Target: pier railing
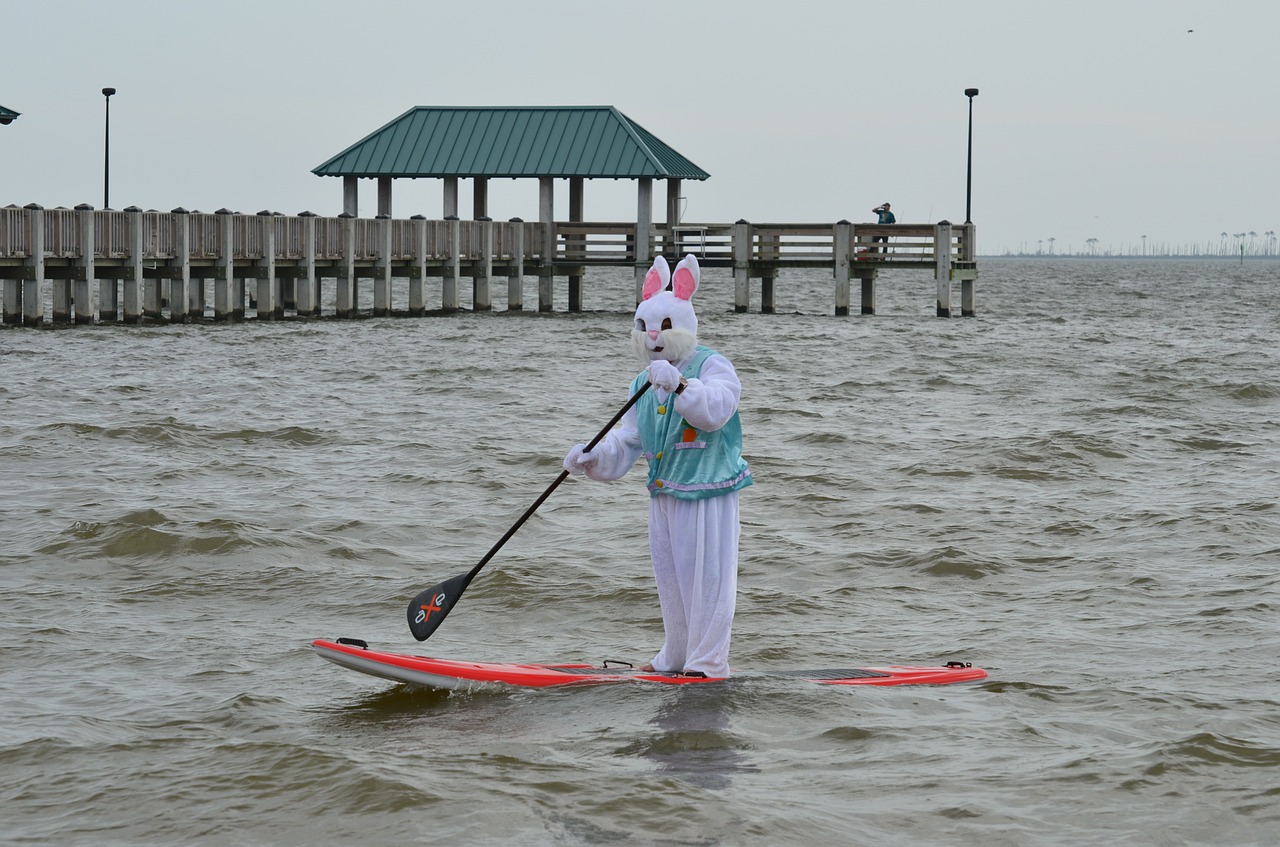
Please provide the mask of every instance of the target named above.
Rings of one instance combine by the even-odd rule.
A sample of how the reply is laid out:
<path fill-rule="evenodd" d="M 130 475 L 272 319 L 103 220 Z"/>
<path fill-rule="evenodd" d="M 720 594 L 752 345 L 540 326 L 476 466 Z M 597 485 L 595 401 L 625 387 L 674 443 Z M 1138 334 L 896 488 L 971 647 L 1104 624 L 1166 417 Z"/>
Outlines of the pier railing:
<path fill-rule="evenodd" d="M 848 313 L 848 280 L 855 277 L 863 281 L 862 313 L 874 313 L 874 281 L 881 268 L 933 269 L 939 280 L 939 314 L 950 314 L 949 290 L 942 292 L 941 280 L 961 279 L 969 301 L 976 267 L 972 224 L 876 224 L 694 223 L 637 225 L 633 222 L 543 222 L 409 218 L 403 219 L 260 214 L 95 210 L 89 207 L 45 209 L 36 206 L 0 208 L 0 279 L 4 279 L 3 320 L 9 323 L 42 323 L 44 280 L 54 283 L 53 321 L 69 320 L 73 304 L 91 302 L 90 280 L 101 282 L 97 320 L 117 320 L 117 280 L 125 283 L 125 321 L 159 316 L 161 295 L 146 295 L 147 280 L 177 280 L 182 286 L 199 285 L 201 294 L 169 318 L 183 320 L 204 315 L 203 281 L 272 280 L 270 287 L 258 287 L 273 306 L 270 315 L 258 308 L 258 317 L 282 316 L 281 305 L 301 298 L 300 316 L 320 315 L 318 279 L 340 279 L 335 308 L 340 317 L 353 312 L 358 279 L 375 280 L 375 314 L 390 311 L 390 278 L 410 278 L 410 313 L 425 311 L 423 281 L 440 277 L 442 310 L 457 308 L 457 279 L 468 275 L 479 284 L 474 308 L 488 308 L 488 281 L 494 275 L 536 275 L 548 281 L 540 288 L 539 311 L 550 311 L 550 278 L 570 277 L 570 309 L 574 308 L 573 285 L 581 285 L 584 268 L 595 266 L 635 267 L 638 279 L 655 255 L 696 255 L 705 267 L 733 268 L 736 280 L 735 307 L 745 312 L 751 278 L 762 280 L 762 311 L 772 311 L 772 285 L 780 269 L 830 268 L 836 281 L 836 314 Z M 229 304 L 225 314 L 215 306 L 214 318 L 234 318 L 242 313 L 230 291 L 217 298 Z M 303 280 L 306 295 L 295 299 L 276 279 Z M 77 322 L 93 322 L 95 314 L 88 307 L 75 309 Z M 149 299 L 154 308 L 147 310 L 138 301 Z"/>

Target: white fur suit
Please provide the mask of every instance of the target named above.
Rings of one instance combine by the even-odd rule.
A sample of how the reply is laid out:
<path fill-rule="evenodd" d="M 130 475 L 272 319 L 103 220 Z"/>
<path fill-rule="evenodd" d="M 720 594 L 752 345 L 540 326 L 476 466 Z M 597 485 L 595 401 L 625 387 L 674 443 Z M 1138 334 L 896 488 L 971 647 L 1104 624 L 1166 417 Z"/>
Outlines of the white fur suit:
<path fill-rule="evenodd" d="M 736 598 L 739 525 L 739 490 L 751 484 L 750 472 L 741 456 L 741 429 L 737 413 L 742 384 L 728 359 L 697 344 L 697 321 L 690 300 L 697 287 L 699 272 L 695 257 L 687 256 L 672 275 L 661 256 L 647 274 L 633 332 L 634 347 L 647 366 L 630 386 L 633 394 L 647 381 L 653 386 L 624 416 L 620 427 L 611 431 L 589 454 L 580 443 L 571 449 L 564 462 L 565 469 L 602 482 L 622 478 L 643 455 L 649 461 L 649 541 L 665 632 L 664 645 L 650 663 L 652 670 L 727 677 L 730 672 L 728 657 Z"/>

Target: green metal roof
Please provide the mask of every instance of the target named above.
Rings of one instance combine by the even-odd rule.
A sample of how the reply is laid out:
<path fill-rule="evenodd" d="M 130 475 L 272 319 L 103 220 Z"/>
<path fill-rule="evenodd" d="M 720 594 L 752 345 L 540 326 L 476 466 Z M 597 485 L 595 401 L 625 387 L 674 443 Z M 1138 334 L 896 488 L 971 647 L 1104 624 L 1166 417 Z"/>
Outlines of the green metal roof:
<path fill-rule="evenodd" d="M 312 170 L 320 176 L 395 177 L 535 177 L 662 178 L 707 179 L 710 175 L 613 107 L 419 107 L 408 111 Z"/>
<path fill-rule="evenodd" d="M 21 113 L 12 110 L 2 106 L 0 106 L 0 123 L 8 123 L 17 118 Z"/>

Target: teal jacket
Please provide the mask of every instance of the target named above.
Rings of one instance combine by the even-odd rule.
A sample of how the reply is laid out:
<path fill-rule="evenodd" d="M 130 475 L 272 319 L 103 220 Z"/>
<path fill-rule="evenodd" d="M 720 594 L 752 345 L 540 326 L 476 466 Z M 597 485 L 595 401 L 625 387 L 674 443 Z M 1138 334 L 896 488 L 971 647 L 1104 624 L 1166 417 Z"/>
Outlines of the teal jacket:
<path fill-rule="evenodd" d="M 661 494 L 692 500 L 714 497 L 740 490 L 752 484 L 749 468 L 742 456 L 742 432 L 739 416 L 736 410 L 725 426 L 713 431 L 697 430 L 674 411 L 675 394 L 660 402 L 655 391 L 649 391 L 636 402 L 637 428 L 649 470 L 647 485 L 652 497 Z M 705 360 L 716 352 L 700 345 L 682 375 L 687 379 L 698 378 Z M 632 395 L 647 381 L 646 372 L 642 372 L 631 384 Z"/>

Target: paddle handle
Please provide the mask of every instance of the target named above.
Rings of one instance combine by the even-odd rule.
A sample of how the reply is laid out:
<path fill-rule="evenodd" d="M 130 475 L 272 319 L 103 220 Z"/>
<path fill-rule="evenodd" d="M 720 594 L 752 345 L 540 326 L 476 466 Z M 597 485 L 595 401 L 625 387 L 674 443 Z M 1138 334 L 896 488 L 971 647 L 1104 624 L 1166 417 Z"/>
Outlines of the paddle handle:
<path fill-rule="evenodd" d="M 467 575 L 467 583 L 479 572 L 569 475 L 568 470 L 563 470 L 540 496 L 535 500 Z M 646 382 L 630 397 L 626 403 L 602 428 L 585 447 L 584 452 L 590 452 L 620 421 L 650 387 L 651 383 Z"/>

